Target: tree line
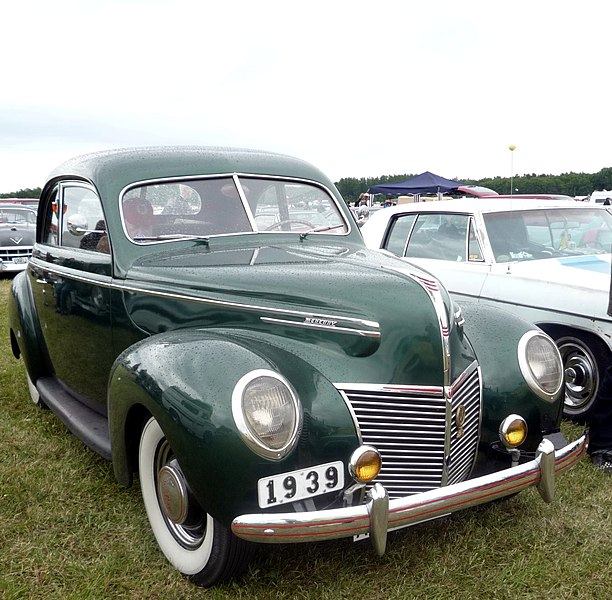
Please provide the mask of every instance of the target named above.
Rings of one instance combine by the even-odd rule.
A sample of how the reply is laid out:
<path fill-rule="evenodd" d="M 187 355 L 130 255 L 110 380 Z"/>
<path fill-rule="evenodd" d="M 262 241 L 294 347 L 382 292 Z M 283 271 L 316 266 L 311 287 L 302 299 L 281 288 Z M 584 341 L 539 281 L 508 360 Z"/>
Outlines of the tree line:
<path fill-rule="evenodd" d="M 515 194 L 561 194 L 571 196 L 588 196 L 595 190 L 612 190 L 612 166 L 593 174 L 572 172 L 559 175 L 538 175 L 534 174 L 517 175 L 512 178 L 512 185 Z M 365 192 L 373 185 L 403 181 L 409 179 L 418 174 L 404 174 L 400 175 L 388 175 L 370 178 L 344 178 L 335 183 L 346 202 L 353 202 L 357 200 L 360 193 Z M 476 180 L 456 178 L 456 180 L 466 184 L 482 186 L 493 190 L 501 194 L 509 194 L 511 190 L 511 184 L 510 177 L 496 177 Z"/>
<path fill-rule="evenodd" d="M 514 193 L 525 194 L 536 194 L 540 193 L 561 194 L 571 196 L 588 196 L 595 190 L 612 190 L 612 167 L 607 167 L 594 174 L 569 172 L 559 175 L 529 174 L 513 176 L 512 183 Z M 369 178 L 343 178 L 334 183 L 347 202 L 355 202 L 358 198 L 360 193 L 365 192 L 373 185 L 407 180 L 416 175 L 407 173 L 399 175 L 386 175 Z M 511 190 L 510 178 L 497 176 L 493 178 L 485 178 L 477 180 L 456 178 L 466 184 L 487 187 L 501 194 L 509 194 Z M 38 188 L 27 188 L 14 192 L 0 194 L 0 198 L 39 198 L 42 190 Z"/>
<path fill-rule="evenodd" d="M 26 188 L 15 192 L 7 193 L 0 193 L 0 198 L 39 198 L 42 191 L 40 187 L 36 188 Z"/>

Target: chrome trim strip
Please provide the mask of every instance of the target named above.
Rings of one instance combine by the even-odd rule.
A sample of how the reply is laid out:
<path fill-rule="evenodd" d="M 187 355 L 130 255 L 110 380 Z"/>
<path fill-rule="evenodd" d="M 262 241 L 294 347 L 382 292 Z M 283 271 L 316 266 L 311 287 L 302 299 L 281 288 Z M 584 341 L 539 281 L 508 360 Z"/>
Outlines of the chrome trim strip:
<path fill-rule="evenodd" d="M 268 317 L 259 317 L 262 321 L 276 324 L 287 325 L 300 328 L 306 328 L 317 329 L 331 332 L 347 334 L 355 334 L 367 337 L 380 338 L 381 335 L 379 331 L 370 331 L 355 329 L 339 326 L 331 326 L 323 325 L 307 322 L 299 322 Z"/>
<path fill-rule="evenodd" d="M 393 392 L 436 397 L 442 397 L 444 390 L 442 386 L 401 385 L 391 384 L 375 384 L 353 383 L 334 383 L 333 385 L 341 392 L 347 389 L 352 391 L 377 393 L 384 392 Z"/>
<path fill-rule="evenodd" d="M 387 530 L 395 529 L 412 525 L 511 495 L 532 486 L 543 488 L 541 495 L 546 502 L 552 494 L 550 486 L 554 479 L 554 473 L 562 472 L 577 462 L 586 452 L 588 437 L 586 433 L 577 440 L 554 452 L 550 440 L 545 439 L 540 443 L 536 458 L 526 463 L 468 481 L 389 501 Z M 233 520 L 231 528 L 233 533 L 242 539 L 263 543 L 294 543 L 335 539 L 370 533 L 373 525 L 368 506 L 363 504 L 358 506 L 301 513 L 266 513 L 240 515 Z"/>
<path fill-rule="evenodd" d="M 56 275 L 59 275 L 70 279 L 111 289 L 117 289 L 118 286 L 112 281 L 112 277 L 105 275 L 101 275 L 85 271 L 80 271 L 70 268 L 57 265 L 50 266 L 50 264 L 37 258 L 33 257 L 28 262 L 35 267 Z M 86 276 L 81 273 L 86 273 L 91 276 Z"/>
<path fill-rule="evenodd" d="M 57 274 L 88 283 L 92 283 L 120 291 L 131 293 L 139 293 L 152 296 L 193 302 L 216 306 L 220 306 L 282 315 L 302 318 L 341 321 L 363 327 L 369 327 L 373 329 L 379 329 L 379 322 L 348 317 L 325 314 L 321 314 L 270 307 L 266 307 L 200 297 L 170 292 L 165 292 L 127 284 L 123 282 L 114 281 L 108 276 L 98 276 L 102 279 L 89 278 L 81 275 L 75 270 L 50 264 L 32 257 L 29 261 L 39 268 L 52 273 Z M 367 335 L 380 336 L 380 332 L 372 331 Z"/>

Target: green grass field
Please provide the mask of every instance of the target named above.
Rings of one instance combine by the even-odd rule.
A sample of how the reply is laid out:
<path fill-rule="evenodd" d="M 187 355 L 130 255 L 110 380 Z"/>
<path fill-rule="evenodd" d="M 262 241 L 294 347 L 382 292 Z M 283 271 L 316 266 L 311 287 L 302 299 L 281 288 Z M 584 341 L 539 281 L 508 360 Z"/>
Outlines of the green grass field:
<path fill-rule="evenodd" d="M 22 362 L 12 358 L 8 338 L 7 301 L 11 279 L 1 279 L 0 284 L 0 562 L 0 598 L 128 599 L 233 598 L 257 599 L 272 598 L 343 598 L 377 600 L 392 598 L 465 599 L 478 598 L 564 599 L 609 598 L 612 590 L 612 477 L 596 471 L 586 459 L 559 478 L 555 503 L 546 505 L 532 489 L 511 499 L 390 534 L 386 554 L 377 559 L 367 542 L 341 541 L 299 546 L 262 546 L 248 573 L 238 581 L 210 590 L 198 589 L 171 568 L 158 550 L 148 525 L 137 485 L 126 490 L 115 483 L 111 465 L 83 446 L 49 411 L 39 409 L 29 400 Z M 576 437 L 580 429 L 565 423 L 567 437 Z"/>

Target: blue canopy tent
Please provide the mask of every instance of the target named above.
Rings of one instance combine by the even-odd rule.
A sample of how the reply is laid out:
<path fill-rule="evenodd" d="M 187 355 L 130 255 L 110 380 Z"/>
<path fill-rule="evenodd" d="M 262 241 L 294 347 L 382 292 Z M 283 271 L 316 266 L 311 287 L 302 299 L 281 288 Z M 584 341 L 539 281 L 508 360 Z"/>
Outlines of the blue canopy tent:
<path fill-rule="evenodd" d="M 453 191 L 466 184 L 457 181 L 446 179 L 427 171 L 405 181 L 391 183 L 381 184 L 370 187 L 369 194 L 376 194 L 380 193 L 398 195 L 419 195 L 425 193 L 435 193 L 439 195 L 446 192 Z"/>

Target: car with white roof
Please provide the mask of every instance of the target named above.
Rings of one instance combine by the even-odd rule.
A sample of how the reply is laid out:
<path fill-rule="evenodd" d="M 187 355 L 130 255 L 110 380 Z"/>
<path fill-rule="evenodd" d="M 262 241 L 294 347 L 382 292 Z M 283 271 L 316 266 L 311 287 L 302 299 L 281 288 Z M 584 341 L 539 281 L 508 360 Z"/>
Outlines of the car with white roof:
<path fill-rule="evenodd" d="M 605 206 L 547 199 L 499 197 L 487 199 L 471 198 L 403 205 L 386 209 L 372 216 L 361 230 L 368 247 L 387 251 L 428 270 L 441 280 L 457 301 L 476 300 L 480 303 L 501 307 L 537 325 L 555 339 L 564 363 L 565 381 L 565 416 L 584 421 L 587 416 L 612 355 L 612 320 L 607 314 L 610 283 L 612 232 L 612 216 Z"/>

